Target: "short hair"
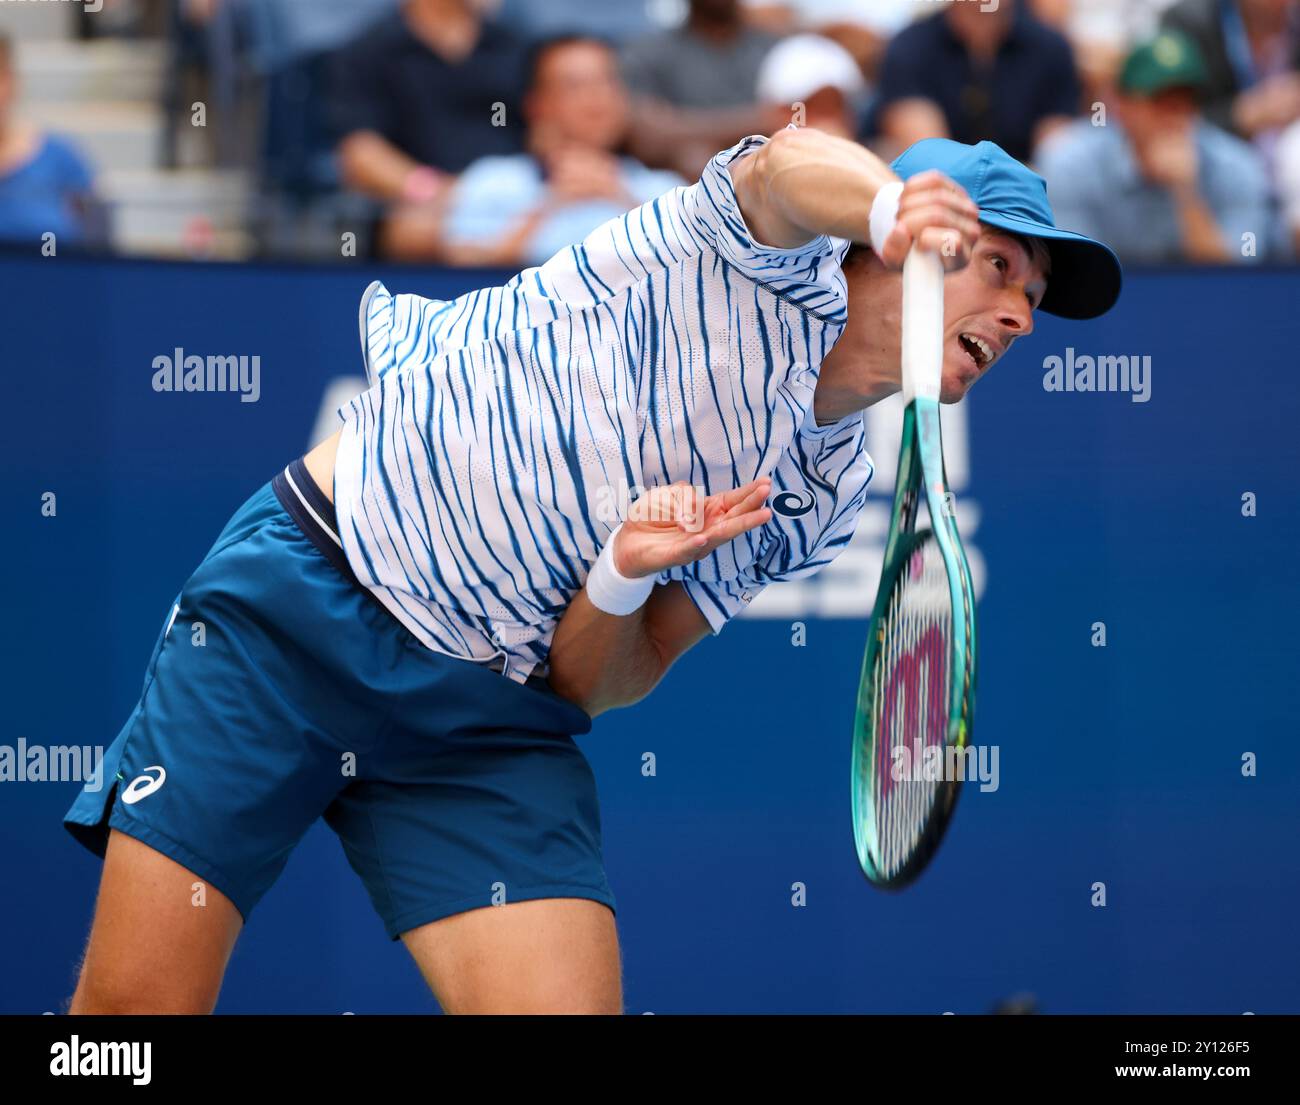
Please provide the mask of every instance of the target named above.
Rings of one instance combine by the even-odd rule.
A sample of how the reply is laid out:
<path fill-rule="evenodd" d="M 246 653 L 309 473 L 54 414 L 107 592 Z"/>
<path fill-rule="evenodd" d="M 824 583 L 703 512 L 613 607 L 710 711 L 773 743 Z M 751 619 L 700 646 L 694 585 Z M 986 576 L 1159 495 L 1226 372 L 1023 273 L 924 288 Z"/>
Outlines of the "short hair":
<path fill-rule="evenodd" d="M 617 48 L 613 41 L 594 33 L 577 30 L 570 30 L 547 36 L 534 42 L 528 49 L 525 71 L 527 78 L 527 88 L 531 90 L 536 87 L 540 70 L 546 56 L 553 51 L 572 45 L 585 44 L 600 46 L 616 56 Z"/>
<path fill-rule="evenodd" d="M 1052 256 L 1050 247 L 1044 239 L 994 227 L 989 228 L 1015 241 L 1023 247 L 1032 263 L 1037 263 L 1043 272 L 1044 276 L 1050 276 L 1052 265 Z M 980 226 L 988 226 L 982 222 Z"/>
<path fill-rule="evenodd" d="M 7 71 L 11 68 L 12 62 L 12 44 L 10 36 L 2 31 L 0 31 L 0 71 Z"/>

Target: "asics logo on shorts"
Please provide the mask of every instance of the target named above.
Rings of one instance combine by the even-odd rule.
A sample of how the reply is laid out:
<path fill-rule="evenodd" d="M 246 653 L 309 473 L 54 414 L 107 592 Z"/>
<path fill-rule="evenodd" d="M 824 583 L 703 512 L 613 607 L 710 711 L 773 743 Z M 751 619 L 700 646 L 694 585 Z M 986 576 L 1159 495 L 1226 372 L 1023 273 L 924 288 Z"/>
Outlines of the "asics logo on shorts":
<path fill-rule="evenodd" d="M 815 504 L 815 495 L 810 491 L 801 492 L 785 491 L 776 495 L 771 502 L 772 509 L 777 513 L 787 517 L 799 517 L 809 512 Z"/>
<path fill-rule="evenodd" d="M 134 804 L 161 788 L 166 779 L 166 773 L 164 768 L 160 766 L 154 766 L 144 769 L 145 773 L 135 778 L 121 794 L 121 801 L 125 804 Z M 154 771 L 158 772 L 157 778 L 147 773 Z"/>

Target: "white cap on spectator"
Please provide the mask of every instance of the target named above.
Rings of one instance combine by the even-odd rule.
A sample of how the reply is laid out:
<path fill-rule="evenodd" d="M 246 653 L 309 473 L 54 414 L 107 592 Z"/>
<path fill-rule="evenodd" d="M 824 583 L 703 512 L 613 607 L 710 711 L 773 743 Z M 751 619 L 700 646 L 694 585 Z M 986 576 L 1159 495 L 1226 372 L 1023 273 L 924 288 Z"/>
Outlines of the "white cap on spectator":
<path fill-rule="evenodd" d="M 835 87 L 849 97 L 857 96 L 866 87 L 861 71 L 852 54 L 833 40 L 814 34 L 798 34 L 782 40 L 767 54 L 760 68 L 756 83 L 756 94 L 759 101 L 786 105 L 803 101 L 824 88 Z"/>

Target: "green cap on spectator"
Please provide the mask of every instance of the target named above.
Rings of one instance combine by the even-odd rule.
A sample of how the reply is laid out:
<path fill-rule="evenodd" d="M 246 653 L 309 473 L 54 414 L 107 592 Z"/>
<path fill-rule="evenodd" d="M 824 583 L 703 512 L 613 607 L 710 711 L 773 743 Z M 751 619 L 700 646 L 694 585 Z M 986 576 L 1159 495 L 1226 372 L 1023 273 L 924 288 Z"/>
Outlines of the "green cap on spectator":
<path fill-rule="evenodd" d="M 1153 39 L 1138 46 L 1129 55 L 1119 76 L 1119 88 L 1125 92 L 1139 95 L 1152 96 L 1170 88 L 1181 87 L 1199 88 L 1207 81 L 1207 72 L 1201 52 L 1194 41 L 1179 31 L 1164 31 Z"/>

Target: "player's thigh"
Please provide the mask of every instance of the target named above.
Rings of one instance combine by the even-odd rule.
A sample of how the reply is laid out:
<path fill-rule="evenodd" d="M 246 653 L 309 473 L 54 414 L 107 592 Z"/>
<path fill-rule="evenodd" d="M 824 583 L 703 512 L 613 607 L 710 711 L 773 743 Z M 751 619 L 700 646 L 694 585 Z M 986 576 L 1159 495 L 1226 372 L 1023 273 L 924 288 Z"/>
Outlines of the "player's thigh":
<path fill-rule="evenodd" d="M 544 898 L 473 909 L 412 929 L 401 936 L 445 1013 L 571 1013 L 616 1014 L 623 1012 L 619 945 L 613 911 L 601 902 L 579 898 Z"/>
<path fill-rule="evenodd" d="M 135 838 L 114 829 L 110 833 L 89 941 L 69 1013 L 208 1013 L 214 1008 L 227 964 L 242 924 L 241 916 L 229 899 L 185 867 Z"/>

